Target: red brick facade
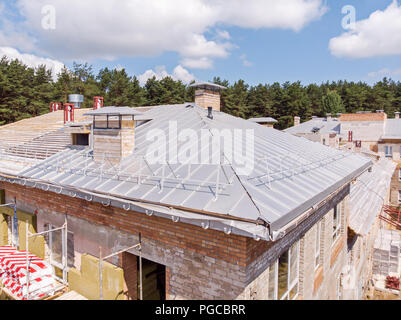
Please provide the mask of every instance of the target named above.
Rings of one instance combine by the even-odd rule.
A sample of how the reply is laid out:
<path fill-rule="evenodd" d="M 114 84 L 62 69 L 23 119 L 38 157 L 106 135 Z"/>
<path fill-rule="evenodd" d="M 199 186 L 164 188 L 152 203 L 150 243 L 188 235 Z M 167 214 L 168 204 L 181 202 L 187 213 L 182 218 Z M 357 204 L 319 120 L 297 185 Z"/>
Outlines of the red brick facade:
<path fill-rule="evenodd" d="M 7 201 L 16 197 L 18 209 L 32 213 L 37 210 L 39 219 L 44 223 L 56 215 L 63 221 L 64 213 L 70 217 L 69 226 L 75 223 L 79 246 L 78 253 L 89 250 L 88 245 L 93 247 L 95 257 L 98 246 L 120 251 L 121 247 L 115 247 L 115 233 L 124 233 L 123 237 L 136 237 L 141 234 L 143 246 L 143 258 L 165 266 L 166 290 L 166 299 L 221 299 L 228 300 L 245 297 L 248 286 L 252 283 L 258 283 L 255 296 L 266 298 L 268 284 L 264 276 L 270 264 L 278 259 L 280 255 L 294 243 L 303 237 L 308 230 L 333 208 L 334 204 L 340 203 L 349 192 L 349 184 L 334 196 L 283 238 L 275 242 L 258 241 L 245 237 L 217 231 L 179 222 L 175 224 L 172 220 L 112 207 L 47 191 L 14 184 L 1 182 L 0 189 L 5 189 Z M 136 262 L 120 257 L 119 264 L 124 268 L 126 292 L 131 299 L 135 298 Z M 82 225 L 91 226 L 80 231 Z M 107 244 L 108 238 L 113 240 Z M 137 240 L 132 239 L 131 245 Z"/>
<path fill-rule="evenodd" d="M 171 220 L 154 216 L 150 217 L 144 214 L 112 207 L 106 207 L 101 204 L 50 192 L 39 189 L 29 188 L 16 184 L 1 182 L 0 189 L 6 189 L 6 195 L 8 199 L 16 197 L 18 203 L 23 206 L 22 210 L 37 211 L 39 215 L 43 212 L 55 212 L 83 219 L 93 223 L 112 227 L 131 234 L 141 234 L 143 239 L 151 240 L 171 247 L 178 248 L 191 252 L 198 256 L 203 256 L 236 266 L 244 272 L 247 266 L 260 256 L 270 246 L 264 241 L 258 242 L 246 237 L 234 235 L 227 235 L 223 232 L 209 229 L 205 230 L 199 227 L 182 223 L 175 223 Z M 128 291 L 134 280 L 130 277 L 126 281 Z M 167 269 L 166 281 L 171 278 L 171 270 Z M 167 291 L 171 284 L 167 283 Z M 127 268 L 134 268 L 133 264 Z M 133 296 L 132 289 L 129 295 Z"/>

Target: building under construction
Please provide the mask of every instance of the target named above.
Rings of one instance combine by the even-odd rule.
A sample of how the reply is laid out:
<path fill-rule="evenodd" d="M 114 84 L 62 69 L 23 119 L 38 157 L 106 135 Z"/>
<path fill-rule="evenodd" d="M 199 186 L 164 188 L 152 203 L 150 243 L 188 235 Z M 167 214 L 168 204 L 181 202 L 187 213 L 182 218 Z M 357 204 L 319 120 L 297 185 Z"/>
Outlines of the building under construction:
<path fill-rule="evenodd" d="M 347 297 L 344 282 L 344 268 L 348 263 L 347 235 L 350 224 L 350 186 L 363 175 L 369 176 L 373 163 L 369 158 L 332 148 L 250 121 L 231 116 L 220 111 L 220 86 L 204 83 L 197 83 L 195 103 L 138 108 L 120 107 L 104 107 L 96 100 L 94 110 L 69 108 L 1 127 L 0 178 L 1 199 L 0 216 L 0 245 L 10 246 L 23 252 L 28 246 L 29 252 L 49 263 L 68 290 L 88 299 L 338 299 Z M 214 148 L 223 138 L 222 132 L 231 133 L 231 150 Z M 252 143 L 240 143 L 237 132 L 252 132 Z M 150 144 L 163 161 L 149 161 Z M 187 156 L 195 149 L 203 158 L 194 160 Z M 251 170 L 246 172 L 237 159 L 244 164 L 252 164 Z"/>

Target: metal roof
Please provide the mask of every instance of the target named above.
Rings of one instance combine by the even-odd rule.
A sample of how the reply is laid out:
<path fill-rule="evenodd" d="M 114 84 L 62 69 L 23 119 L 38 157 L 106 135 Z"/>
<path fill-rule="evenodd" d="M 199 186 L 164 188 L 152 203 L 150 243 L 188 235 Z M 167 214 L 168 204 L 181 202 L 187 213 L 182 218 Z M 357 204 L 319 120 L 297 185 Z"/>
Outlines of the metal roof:
<path fill-rule="evenodd" d="M 252 118 L 247 120 L 253 122 L 258 123 L 275 123 L 279 122 L 275 119 L 270 117 L 263 117 L 259 118 Z"/>
<path fill-rule="evenodd" d="M 325 118 L 315 118 L 296 126 L 291 127 L 283 131 L 296 135 L 299 134 L 304 134 L 313 133 L 317 128 L 319 133 L 334 133 L 341 134 L 341 122 L 335 118 L 328 120 Z M 385 133 L 381 138 L 382 140 L 401 139 L 401 119 L 387 119 L 385 122 Z M 359 114 L 353 114 L 357 117 Z M 376 113 L 375 112 L 374 116 L 378 115 Z M 379 114 L 380 115 L 384 114 Z"/>
<path fill-rule="evenodd" d="M 401 139 L 401 119 L 387 119 L 385 126 L 385 132 L 381 139 L 391 140 L 392 139 Z"/>
<path fill-rule="evenodd" d="M 367 172 L 360 176 L 355 183 L 351 185 L 350 200 L 350 215 L 349 226 L 356 233 L 363 236 L 368 234 L 377 217 L 380 213 L 382 208 L 385 203 L 386 196 L 388 192 L 393 174 L 397 164 L 391 160 L 383 159 L 376 163 L 372 168 L 372 172 Z"/>
<path fill-rule="evenodd" d="M 306 122 L 299 124 L 301 125 L 291 127 L 283 131 L 296 135 L 297 134 L 306 134 L 313 133 L 317 128 L 319 133 L 335 133 L 340 134 L 341 124 L 337 119 L 333 118 L 330 121 L 325 118 L 315 118 Z"/>
<path fill-rule="evenodd" d="M 120 107 L 108 106 L 110 107 L 105 107 L 95 110 L 90 111 L 84 114 L 84 116 L 111 115 L 142 115 L 143 113 L 138 111 L 133 108 L 127 107 Z"/>
<path fill-rule="evenodd" d="M 54 183 L 105 193 L 118 197 L 178 208 L 218 214 L 229 219 L 244 219 L 252 221 L 262 220 L 269 223 L 272 231 L 278 230 L 323 200 L 333 192 L 358 176 L 371 166 L 371 161 L 364 157 L 337 150 L 270 128 L 264 127 L 246 120 L 231 116 L 222 112 L 215 112 L 213 120 L 208 118 L 208 111 L 193 104 L 175 105 L 154 107 L 146 113 L 152 120 L 136 128 L 135 136 L 135 149 L 132 155 L 123 160 L 118 167 L 109 167 L 94 162 L 89 149 L 73 149 L 64 151 L 20 173 L 20 176 L 33 178 Z M 236 129 L 249 130 L 254 133 L 254 144 L 240 143 L 238 139 L 234 139 L 234 160 L 242 156 L 245 163 L 254 161 L 254 169 L 249 175 L 242 175 L 239 169 L 241 165 L 231 162 L 220 165 L 206 164 L 159 164 L 149 165 L 144 157 L 148 151 L 149 143 L 146 136 L 154 129 L 169 135 L 169 121 L 176 121 L 178 133 L 186 129 L 192 129 L 200 135 L 196 145 L 190 145 L 185 141 L 179 141 L 178 150 L 185 148 L 206 149 L 210 150 L 213 143 L 212 136 L 225 129 L 231 132 Z M 207 133 L 208 139 L 201 139 L 201 131 Z M 206 160 L 210 161 L 216 154 L 209 153 Z M 254 147 L 254 154 L 245 154 Z M 226 153 L 217 156 L 227 157 Z M 166 151 L 170 156 L 170 147 Z"/>

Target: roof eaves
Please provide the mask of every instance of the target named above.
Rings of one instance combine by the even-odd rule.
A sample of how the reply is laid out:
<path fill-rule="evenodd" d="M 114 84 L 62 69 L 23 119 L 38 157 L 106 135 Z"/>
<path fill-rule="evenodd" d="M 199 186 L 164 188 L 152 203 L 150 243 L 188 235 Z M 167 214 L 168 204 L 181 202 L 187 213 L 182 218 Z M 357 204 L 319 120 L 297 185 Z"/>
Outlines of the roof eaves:
<path fill-rule="evenodd" d="M 350 183 L 370 168 L 371 168 L 374 162 L 370 161 L 368 163 L 356 170 L 314 197 L 305 202 L 301 205 L 279 219 L 270 224 L 271 230 L 276 231 L 281 229 L 287 225 L 313 207 L 323 201 L 331 194 L 337 190 L 342 188 L 346 185 Z"/>

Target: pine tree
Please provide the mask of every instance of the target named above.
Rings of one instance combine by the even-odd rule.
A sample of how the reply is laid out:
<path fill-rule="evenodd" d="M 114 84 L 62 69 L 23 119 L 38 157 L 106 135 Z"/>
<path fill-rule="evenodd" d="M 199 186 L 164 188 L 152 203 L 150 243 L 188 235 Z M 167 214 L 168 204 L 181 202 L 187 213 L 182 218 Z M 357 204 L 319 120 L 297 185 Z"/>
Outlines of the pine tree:
<path fill-rule="evenodd" d="M 324 113 L 328 114 L 329 113 L 333 115 L 333 116 L 338 114 L 339 113 L 345 113 L 345 109 L 341 99 L 341 97 L 336 91 L 332 90 L 328 90 L 325 96 L 324 95 L 322 99 L 323 109 Z"/>

